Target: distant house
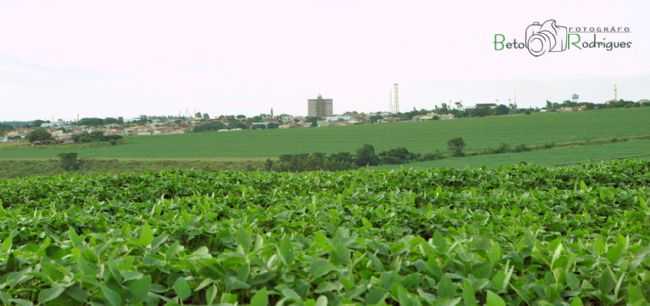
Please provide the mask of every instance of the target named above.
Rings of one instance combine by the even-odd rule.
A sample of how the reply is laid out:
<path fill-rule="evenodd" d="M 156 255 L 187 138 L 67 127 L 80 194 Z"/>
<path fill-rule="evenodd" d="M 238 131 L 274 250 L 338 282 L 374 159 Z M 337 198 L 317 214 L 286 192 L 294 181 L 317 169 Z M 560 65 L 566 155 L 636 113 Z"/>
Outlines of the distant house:
<path fill-rule="evenodd" d="M 333 116 L 328 116 L 324 119 L 329 122 L 345 121 L 349 121 L 353 118 L 351 116 L 347 115 L 331 115 Z"/>
<path fill-rule="evenodd" d="M 0 143 L 5 143 L 9 141 L 9 138 L 6 136 L 0 136 Z"/>
<path fill-rule="evenodd" d="M 67 144 L 74 143 L 73 134 L 65 131 L 63 130 L 50 130 L 50 133 L 57 142 Z"/>
<path fill-rule="evenodd" d="M 442 120 L 450 120 L 455 118 L 456 117 L 452 114 L 450 113 L 448 114 L 442 114 L 438 115 L 439 119 Z"/>
<path fill-rule="evenodd" d="M 454 119 L 454 115 L 452 114 L 440 114 L 433 112 L 431 112 L 424 115 L 418 115 L 413 117 L 413 120 L 417 121 L 436 120 L 447 120 Z"/>
<path fill-rule="evenodd" d="M 427 113 L 429 114 L 421 115 L 417 115 L 413 117 L 413 120 L 416 121 L 421 121 L 434 120 L 434 119 L 439 116 L 435 113 Z"/>
<path fill-rule="evenodd" d="M 278 128 L 279 126 L 279 124 L 274 122 L 253 122 L 251 126 L 251 129 L 269 129 Z"/>
<path fill-rule="evenodd" d="M 230 129 L 220 129 L 216 131 L 218 132 L 231 132 L 240 131 L 243 129 L 239 128 L 234 128 Z"/>
<path fill-rule="evenodd" d="M 583 111 L 587 108 L 584 106 L 578 106 L 576 107 L 562 107 L 559 109 L 557 110 L 560 112 L 572 112 Z"/>

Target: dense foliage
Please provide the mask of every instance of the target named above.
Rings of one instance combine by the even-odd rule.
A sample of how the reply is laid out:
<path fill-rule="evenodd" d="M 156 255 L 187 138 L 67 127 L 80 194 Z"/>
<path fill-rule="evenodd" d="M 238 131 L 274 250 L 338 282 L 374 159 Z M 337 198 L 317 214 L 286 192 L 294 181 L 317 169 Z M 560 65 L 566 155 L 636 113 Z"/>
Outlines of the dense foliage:
<path fill-rule="evenodd" d="M 91 132 L 83 132 L 72 136 L 74 142 L 77 143 L 105 142 L 108 142 L 114 145 L 123 138 L 121 135 L 105 135 L 103 131 L 95 131 Z"/>
<path fill-rule="evenodd" d="M 112 124 L 124 124 L 124 120 L 122 117 L 114 118 L 106 117 L 108 118 L 83 118 L 78 121 L 74 124 L 84 126 L 100 126 Z"/>
<path fill-rule="evenodd" d="M 304 173 L 168 171 L 155 174 L 47 177 L 0 181 L 0 239 L 0 300 L 3 304 L 104 305 L 253 304 L 335 305 L 352 304 L 453 305 L 646 305 L 650 296 L 650 209 L 647 200 L 650 190 L 650 162 L 625 161 L 564 168 L 547 168 L 523 165 L 495 170 L 425 170 L 321 172 Z"/>
<path fill-rule="evenodd" d="M 46 129 L 42 128 L 37 128 L 33 130 L 32 130 L 26 137 L 29 142 L 34 143 L 38 143 L 43 144 L 53 142 L 54 140 L 52 136 Z"/>
<path fill-rule="evenodd" d="M 328 154 L 320 152 L 297 154 L 283 154 L 276 160 L 267 159 L 265 166 L 265 170 L 284 171 L 291 171 L 295 172 L 300 171 L 327 170 L 344 170 L 355 169 L 360 167 L 393 164 L 403 164 L 418 161 L 427 161 L 441 159 L 445 157 L 442 153 L 438 152 L 423 154 L 412 152 L 403 147 L 394 148 L 376 153 L 373 145 L 366 144 L 356 150 L 355 154 L 348 152 L 341 152 Z"/>
<path fill-rule="evenodd" d="M 216 121 L 212 122 L 209 122 L 201 124 L 193 128 L 193 132 L 197 132 L 216 131 L 222 129 L 227 129 L 228 127 L 224 123 Z"/>

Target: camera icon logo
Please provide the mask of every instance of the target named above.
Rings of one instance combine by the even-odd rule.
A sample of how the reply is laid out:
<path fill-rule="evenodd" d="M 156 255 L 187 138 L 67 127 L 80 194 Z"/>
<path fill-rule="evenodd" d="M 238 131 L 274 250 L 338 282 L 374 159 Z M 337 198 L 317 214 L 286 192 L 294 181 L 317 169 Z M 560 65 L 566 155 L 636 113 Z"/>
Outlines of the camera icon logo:
<path fill-rule="evenodd" d="M 535 22 L 529 25 L 526 29 L 525 36 L 526 46 L 530 54 L 536 57 L 546 54 L 548 52 L 561 52 L 567 50 L 567 27 L 557 25 L 556 20 L 550 19 L 543 23 Z"/>

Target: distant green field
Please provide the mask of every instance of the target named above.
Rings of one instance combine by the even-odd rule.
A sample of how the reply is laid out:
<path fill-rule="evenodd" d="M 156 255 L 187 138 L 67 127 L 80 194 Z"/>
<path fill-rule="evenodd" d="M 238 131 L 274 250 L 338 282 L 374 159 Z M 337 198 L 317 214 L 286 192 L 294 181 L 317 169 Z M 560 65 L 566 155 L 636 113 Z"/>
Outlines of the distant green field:
<path fill-rule="evenodd" d="M 633 141 L 614 143 L 571 147 L 555 148 L 547 150 L 540 150 L 518 153 L 512 153 L 472 156 L 460 158 L 451 158 L 433 161 L 412 163 L 401 165 L 397 165 L 381 166 L 380 168 L 398 168 L 402 167 L 421 168 L 452 167 L 450 168 L 469 168 L 486 166 L 491 167 L 514 164 L 522 162 L 546 166 L 557 166 L 625 158 L 648 160 L 650 159 L 650 140 L 637 140 Z"/>
<path fill-rule="evenodd" d="M 114 146 L 106 145 L 79 146 L 75 145 L 66 145 L 43 147 L 0 147 L 0 159 L 41 159 L 52 158 L 63 152 L 78 152 L 82 158 L 141 159 L 169 159 L 174 160 L 197 159 L 229 160 L 258 159 L 290 153 L 353 151 L 363 144 L 372 144 L 379 150 L 403 146 L 415 152 L 430 152 L 436 150 L 445 150 L 447 140 L 454 137 L 464 137 L 468 150 L 495 147 L 501 143 L 515 144 L 538 144 L 568 142 L 580 140 L 645 135 L 650 134 L 650 108 L 634 108 L 568 113 L 540 113 L 524 115 L 463 119 L 444 121 L 415 122 L 344 127 L 261 130 L 221 133 L 217 132 L 177 135 L 129 137 L 126 144 Z"/>

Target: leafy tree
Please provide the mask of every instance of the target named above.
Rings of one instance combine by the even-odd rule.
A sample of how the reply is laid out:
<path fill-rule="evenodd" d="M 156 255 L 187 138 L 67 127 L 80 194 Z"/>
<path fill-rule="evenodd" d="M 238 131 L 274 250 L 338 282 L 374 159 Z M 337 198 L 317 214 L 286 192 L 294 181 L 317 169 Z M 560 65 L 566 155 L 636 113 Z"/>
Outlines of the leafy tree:
<path fill-rule="evenodd" d="M 62 153 L 58 155 L 60 160 L 61 166 L 62 168 L 67 171 L 72 171 L 79 170 L 81 165 L 81 163 L 79 159 L 78 158 L 78 154 L 76 153 Z"/>
<path fill-rule="evenodd" d="M 123 119 L 122 117 L 114 118 L 108 117 L 104 119 L 103 120 L 104 124 L 124 124 Z"/>
<path fill-rule="evenodd" d="M 337 153 L 329 154 L 328 161 L 329 166 L 328 169 L 333 170 L 338 170 L 351 169 L 356 167 L 356 160 L 354 155 L 348 152 L 339 152 Z"/>
<path fill-rule="evenodd" d="M 228 124 L 228 128 L 233 129 L 237 128 L 242 129 L 247 129 L 248 127 L 249 126 L 245 123 L 241 121 L 237 120 L 229 120 Z"/>
<path fill-rule="evenodd" d="M 79 125 L 86 126 L 101 126 L 105 124 L 105 123 L 104 119 L 98 118 L 83 118 L 79 120 L 77 124 Z M 116 122 L 118 121 L 116 120 L 115 120 Z"/>
<path fill-rule="evenodd" d="M 112 145 L 116 145 L 123 137 L 119 135 L 107 135 L 103 137 L 103 141 L 109 142 Z"/>
<path fill-rule="evenodd" d="M 14 130 L 14 126 L 9 124 L 1 123 L 0 124 L 0 132 L 3 131 L 9 131 Z"/>
<path fill-rule="evenodd" d="M 494 109 L 495 115 L 505 115 L 509 113 L 510 112 L 510 108 L 508 106 L 501 104 Z"/>
<path fill-rule="evenodd" d="M 268 158 L 265 162 L 265 170 L 269 171 L 272 170 L 273 170 L 274 164 L 273 160 L 269 159 Z"/>
<path fill-rule="evenodd" d="M 448 149 L 453 156 L 464 156 L 465 142 L 463 138 L 462 137 L 458 137 L 456 138 L 450 139 L 448 142 Z"/>
<path fill-rule="evenodd" d="M 443 153 L 437 150 L 435 152 L 431 153 L 426 153 L 419 156 L 418 160 L 423 161 L 428 161 L 433 160 L 444 159 L 445 157 Z"/>
<path fill-rule="evenodd" d="M 412 152 L 409 152 L 405 147 L 398 147 L 400 148 L 395 148 L 385 151 L 378 153 L 382 164 L 398 164 L 407 163 L 418 158 L 418 155 Z"/>
<path fill-rule="evenodd" d="M 72 136 L 74 142 L 77 143 L 105 142 L 108 142 L 115 146 L 123 137 L 119 135 L 104 135 L 104 132 L 100 131 L 94 131 L 90 133 L 84 132 Z"/>
<path fill-rule="evenodd" d="M 317 127 L 318 125 L 318 117 L 306 117 L 305 120 L 306 122 L 310 123 L 310 127 Z"/>
<path fill-rule="evenodd" d="M 42 128 L 37 128 L 33 130 L 27 135 L 27 140 L 32 143 L 48 143 L 54 140 L 52 136 L 46 129 Z"/>
<path fill-rule="evenodd" d="M 28 123 L 28 127 L 37 128 L 41 127 L 41 125 L 45 123 L 49 123 L 49 121 L 39 120 L 34 120 L 36 121 L 32 121 L 29 125 Z"/>
<path fill-rule="evenodd" d="M 356 155 L 356 164 L 359 166 L 378 165 L 380 160 L 376 154 L 374 146 L 366 144 L 357 150 Z"/>
<path fill-rule="evenodd" d="M 383 117 L 379 115 L 372 115 L 374 116 L 370 116 L 369 119 L 370 123 L 376 123 L 381 120 L 383 120 Z"/>
<path fill-rule="evenodd" d="M 226 129 L 227 127 L 224 123 L 217 121 L 212 121 L 214 122 L 210 122 L 204 123 L 193 128 L 193 132 L 197 132 L 214 131 L 222 129 Z"/>
<path fill-rule="evenodd" d="M 473 109 L 472 108 L 470 115 L 474 117 L 482 117 L 489 116 L 493 114 L 493 110 L 487 107 L 478 107 Z"/>

